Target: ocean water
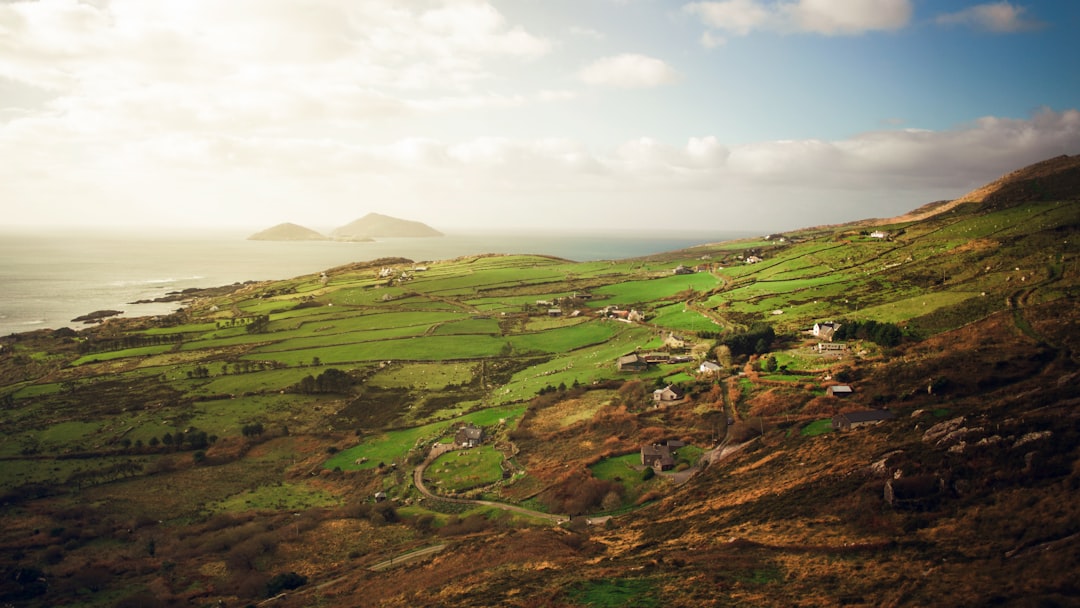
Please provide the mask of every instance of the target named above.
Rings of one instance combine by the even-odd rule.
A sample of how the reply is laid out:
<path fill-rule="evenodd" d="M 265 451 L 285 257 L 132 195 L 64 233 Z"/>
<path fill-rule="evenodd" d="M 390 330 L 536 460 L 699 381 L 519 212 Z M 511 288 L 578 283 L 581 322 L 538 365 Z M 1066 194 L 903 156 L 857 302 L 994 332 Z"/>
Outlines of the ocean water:
<path fill-rule="evenodd" d="M 172 234 L 100 233 L 10 231 L 0 232 L 0 335 L 43 328 L 84 327 L 70 319 L 98 310 L 122 310 L 125 317 L 164 314 L 175 310 L 180 303 L 130 304 L 137 300 L 150 299 L 190 287 L 212 287 L 250 280 L 285 279 L 349 263 L 387 257 L 403 257 L 418 261 L 433 261 L 480 253 L 546 254 L 577 261 L 587 261 L 630 258 L 749 236 L 745 233 L 715 232 L 642 234 L 620 233 L 594 234 L 449 234 L 443 237 L 418 239 L 388 239 L 364 243 L 322 242 L 273 242 L 245 240 L 248 233 L 229 232 Z"/>

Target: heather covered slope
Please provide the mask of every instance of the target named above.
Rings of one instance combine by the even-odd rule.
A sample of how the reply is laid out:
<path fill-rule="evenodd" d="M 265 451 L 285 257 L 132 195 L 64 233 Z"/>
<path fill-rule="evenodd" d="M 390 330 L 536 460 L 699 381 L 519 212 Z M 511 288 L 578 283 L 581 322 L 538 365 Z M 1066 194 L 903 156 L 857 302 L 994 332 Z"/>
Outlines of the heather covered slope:
<path fill-rule="evenodd" d="M 372 260 L 190 301 L 180 313 L 159 319 L 114 320 L 83 331 L 37 332 L 6 337 L 0 354 L 0 503 L 6 521 L 0 539 L 0 600 L 21 605 L 154 606 L 246 605 L 283 593 L 276 605 L 390 606 L 1069 605 L 1077 599 L 1080 426 L 1074 387 L 1079 377 L 1077 193 L 1063 190 L 1060 199 L 997 205 L 962 204 L 918 220 L 825 227 L 630 260 L 578 263 L 541 256 L 469 256 L 448 261 Z M 833 415 L 860 410 L 889 411 L 892 419 L 850 432 L 831 431 Z M 465 424 L 484 430 L 481 446 L 428 458 L 431 447 L 451 444 Z M 665 471 L 642 467 L 640 449 L 661 442 L 681 443 Z M 838 322 L 833 342 L 809 334 L 811 326 Z M 628 354 L 642 357 L 641 366 L 619 370 Z M 828 394 L 836 383 L 853 388 L 846 398 Z M 418 476 L 437 498 L 419 491 Z"/>

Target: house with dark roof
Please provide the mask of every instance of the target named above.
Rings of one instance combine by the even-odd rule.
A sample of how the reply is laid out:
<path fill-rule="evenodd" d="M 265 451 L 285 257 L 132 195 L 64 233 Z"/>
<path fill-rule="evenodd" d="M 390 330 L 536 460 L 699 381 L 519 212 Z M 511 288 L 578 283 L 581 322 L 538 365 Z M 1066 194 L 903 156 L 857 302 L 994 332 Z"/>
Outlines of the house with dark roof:
<path fill-rule="evenodd" d="M 618 370 L 622 372 L 642 372 L 647 370 L 648 366 L 647 360 L 635 353 L 634 353 L 620 357 L 617 362 Z"/>
<path fill-rule="evenodd" d="M 863 410 L 851 412 L 842 413 L 832 418 L 832 426 L 834 430 L 843 431 L 848 431 L 865 426 L 869 426 L 878 424 L 883 421 L 895 418 L 895 414 L 887 410 Z"/>
<path fill-rule="evenodd" d="M 465 425 L 458 429 L 455 435 L 455 445 L 461 448 L 471 448 L 479 446 L 483 441 L 484 433 L 482 428 L 472 425 Z"/>
<path fill-rule="evenodd" d="M 641 447 L 641 461 L 643 466 L 652 468 L 657 472 L 672 470 L 675 466 L 675 460 L 674 455 L 670 446 L 661 444 L 653 444 Z"/>
<path fill-rule="evenodd" d="M 846 385 L 834 385 L 829 387 L 825 390 L 827 395 L 838 397 L 843 397 L 850 396 L 853 392 L 852 386 Z"/>
<path fill-rule="evenodd" d="M 842 324 L 833 322 L 824 322 L 820 323 L 815 323 L 812 329 L 812 333 L 814 337 L 831 342 L 836 331 L 840 328 Z"/>

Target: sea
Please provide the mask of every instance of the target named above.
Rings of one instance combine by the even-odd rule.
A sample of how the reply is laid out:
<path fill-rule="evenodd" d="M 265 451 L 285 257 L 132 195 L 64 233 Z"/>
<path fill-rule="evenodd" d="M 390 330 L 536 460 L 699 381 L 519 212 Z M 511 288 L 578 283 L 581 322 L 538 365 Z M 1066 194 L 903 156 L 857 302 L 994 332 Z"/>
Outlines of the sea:
<path fill-rule="evenodd" d="M 188 288 L 210 288 L 239 282 L 285 279 L 318 272 L 341 265 L 387 257 L 401 257 L 416 261 L 434 261 L 481 253 L 544 254 L 576 261 L 619 260 L 752 236 L 746 232 L 557 233 L 452 233 L 441 237 L 382 239 L 371 242 L 344 242 L 322 241 L 278 242 L 246 240 L 250 232 L 120 232 L 20 230 L 0 230 L 0 336 L 46 328 L 86 327 L 74 318 L 99 310 L 118 310 L 128 317 L 160 315 L 175 311 L 180 303 L 131 304 Z"/>

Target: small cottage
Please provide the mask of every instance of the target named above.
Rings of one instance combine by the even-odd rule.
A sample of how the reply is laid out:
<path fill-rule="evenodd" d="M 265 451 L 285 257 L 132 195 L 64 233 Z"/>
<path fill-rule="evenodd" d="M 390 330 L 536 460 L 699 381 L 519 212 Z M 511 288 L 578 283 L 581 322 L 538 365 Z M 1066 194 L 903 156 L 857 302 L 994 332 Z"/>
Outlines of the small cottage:
<path fill-rule="evenodd" d="M 461 427 L 455 435 L 455 445 L 460 448 L 471 448 L 479 446 L 483 441 L 483 429 L 473 425 L 467 425 Z"/>
<path fill-rule="evenodd" d="M 699 373 L 712 375 L 720 372 L 722 368 L 718 363 L 706 360 L 700 365 L 698 369 Z"/>
<path fill-rule="evenodd" d="M 649 467 L 658 472 L 670 470 L 675 467 L 675 459 L 671 449 L 668 445 L 656 444 L 641 446 L 641 461 L 643 466 Z"/>
<path fill-rule="evenodd" d="M 646 359 L 634 353 L 623 356 L 618 359 L 617 365 L 619 372 L 641 372 L 646 371 L 648 367 L 648 363 Z"/>
<path fill-rule="evenodd" d="M 827 387 L 826 391 L 828 396 L 843 397 L 850 396 L 853 392 L 852 386 L 847 385 L 835 385 Z"/>
<path fill-rule="evenodd" d="M 895 418 L 895 414 L 887 410 L 864 410 L 858 411 L 843 413 L 832 418 L 832 426 L 834 430 L 841 431 L 850 431 L 865 426 L 869 426 L 878 424 L 883 421 Z"/>
<path fill-rule="evenodd" d="M 663 388 L 655 390 L 653 393 L 654 404 L 658 406 L 662 404 L 677 402 L 683 399 L 685 392 L 680 388 L 673 385 L 669 385 Z"/>

